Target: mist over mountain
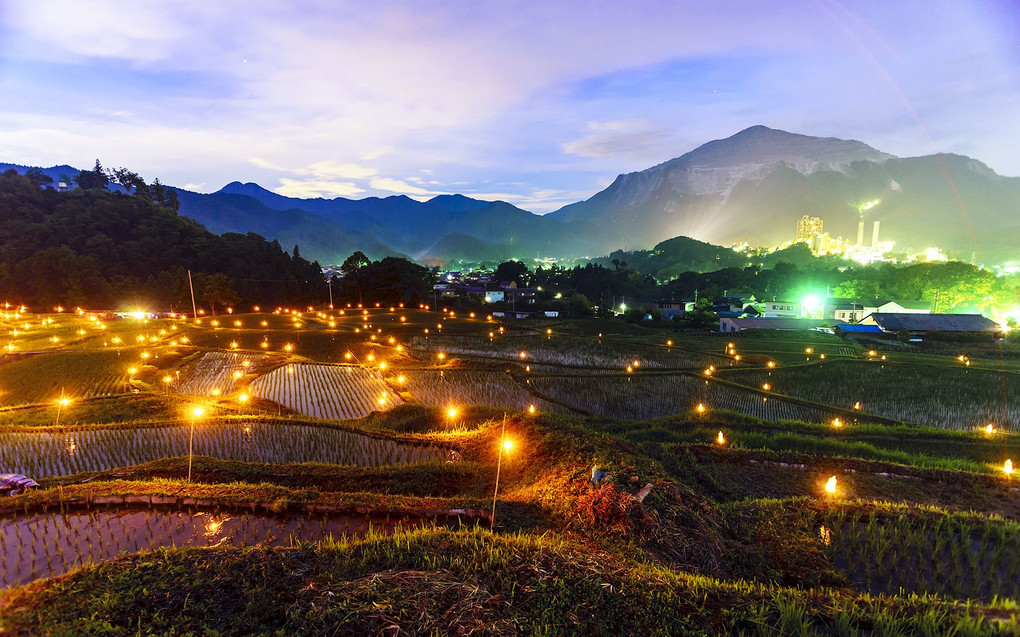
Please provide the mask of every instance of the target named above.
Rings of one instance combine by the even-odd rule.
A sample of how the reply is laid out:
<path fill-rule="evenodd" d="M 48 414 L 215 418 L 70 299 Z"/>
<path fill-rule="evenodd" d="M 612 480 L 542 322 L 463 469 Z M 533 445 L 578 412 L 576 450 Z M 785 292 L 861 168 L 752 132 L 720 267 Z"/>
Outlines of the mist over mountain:
<path fill-rule="evenodd" d="M 201 194 L 179 189 L 180 214 L 197 220 L 214 232 L 255 232 L 286 246 L 299 245 L 303 254 L 324 263 L 339 263 L 357 249 L 374 258 L 404 256 L 430 263 L 534 257 L 594 257 L 620 250 L 647 250 L 667 239 L 682 236 L 722 246 L 746 241 L 753 246 L 774 246 L 793 239 L 797 222 L 803 215 L 820 216 L 829 235 L 856 238 L 859 202 L 881 200 L 864 215 L 870 241 L 873 221 L 880 221 L 880 240 L 895 241 L 897 251 L 918 252 L 934 245 L 963 260 L 999 261 L 1020 258 L 1020 178 L 1000 176 L 978 160 L 948 153 L 901 159 L 858 141 L 800 135 L 758 125 L 724 139 L 712 141 L 674 159 L 642 171 L 619 175 L 610 186 L 590 198 L 545 215 L 536 215 L 505 202 L 488 202 L 461 195 L 440 195 L 423 202 L 406 196 L 298 199 L 280 195 L 253 183 L 232 182 L 213 194 Z M 77 174 L 77 169 L 60 165 L 43 171 L 57 179 Z M 23 174 L 29 167 L 0 163 Z"/>

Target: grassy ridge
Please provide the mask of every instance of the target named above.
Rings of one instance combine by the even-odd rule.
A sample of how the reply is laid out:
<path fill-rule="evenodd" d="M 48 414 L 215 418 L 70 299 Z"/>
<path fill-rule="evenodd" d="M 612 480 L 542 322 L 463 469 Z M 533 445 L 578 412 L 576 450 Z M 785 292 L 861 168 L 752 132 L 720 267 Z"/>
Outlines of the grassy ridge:
<path fill-rule="evenodd" d="M 132 556 L 85 569 L 45 587 L 31 586 L 9 593 L 1 603 L 0 626 L 14 634 L 69 631 L 132 634 L 141 626 L 152 632 L 239 634 L 380 634 L 384 632 L 429 633 L 661 635 L 758 634 L 776 628 L 789 635 L 796 626 L 830 630 L 837 628 L 896 627 L 904 634 L 945 634 L 964 626 L 979 635 L 1007 634 L 1018 627 L 1012 620 L 997 625 L 992 619 L 1004 611 L 914 598 L 880 599 L 828 590 L 804 591 L 737 582 L 725 582 L 622 561 L 603 550 L 573 542 L 555 534 L 494 536 L 486 532 L 418 528 L 388 537 L 370 536 L 362 540 L 330 542 L 273 551 L 258 549 L 170 549 Z M 91 590 L 89 598 L 81 599 L 81 590 Z"/>

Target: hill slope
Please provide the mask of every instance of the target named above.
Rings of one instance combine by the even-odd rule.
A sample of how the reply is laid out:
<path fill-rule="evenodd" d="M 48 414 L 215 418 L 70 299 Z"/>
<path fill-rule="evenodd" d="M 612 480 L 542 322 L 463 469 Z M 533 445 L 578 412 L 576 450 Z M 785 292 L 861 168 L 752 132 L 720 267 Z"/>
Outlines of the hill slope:
<path fill-rule="evenodd" d="M 755 245 L 778 244 L 793 238 L 797 220 L 803 215 L 820 216 L 832 236 L 855 237 L 858 202 L 882 199 L 881 204 L 865 214 L 870 238 L 871 221 L 881 221 L 881 239 L 896 240 L 898 248 L 920 250 L 935 244 L 968 259 L 972 253 L 991 255 L 1012 248 L 1006 237 L 1020 234 L 1020 179 L 999 176 L 977 160 L 955 155 L 938 155 L 901 159 L 876 150 L 860 142 L 798 135 L 756 125 L 724 140 L 710 142 L 682 156 L 646 170 L 619 176 L 610 186 L 589 199 L 550 213 L 550 217 L 564 221 L 583 220 L 598 224 L 602 243 L 617 235 L 631 247 L 648 248 L 665 237 L 682 235 L 724 245 L 746 240 Z"/>

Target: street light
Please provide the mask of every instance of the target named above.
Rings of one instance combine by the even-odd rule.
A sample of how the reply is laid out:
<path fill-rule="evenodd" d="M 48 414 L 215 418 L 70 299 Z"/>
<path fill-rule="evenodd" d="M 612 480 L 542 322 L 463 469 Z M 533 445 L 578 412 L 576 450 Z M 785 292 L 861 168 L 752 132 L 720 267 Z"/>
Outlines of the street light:
<path fill-rule="evenodd" d="M 192 472 L 193 443 L 195 427 L 195 422 L 197 418 L 203 415 L 204 411 L 201 407 L 195 407 L 192 411 L 192 415 L 190 428 L 189 447 L 188 477 L 186 481 L 191 482 Z"/>
<path fill-rule="evenodd" d="M 509 452 L 513 446 L 513 442 L 505 437 L 506 414 L 504 414 L 498 455 L 496 479 L 492 505 L 492 509 L 490 517 L 490 533 L 494 530 L 495 513 L 501 468 L 501 460 L 504 452 Z"/>
<path fill-rule="evenodd" d="M 63 396 L 60 397 L 57 402 L 58 407 L 55 421 L 54 425 L 55 427 L 59 425 L 59 419 L 62 407 L 67 405 L 71 403 L 71 399 Z"/>

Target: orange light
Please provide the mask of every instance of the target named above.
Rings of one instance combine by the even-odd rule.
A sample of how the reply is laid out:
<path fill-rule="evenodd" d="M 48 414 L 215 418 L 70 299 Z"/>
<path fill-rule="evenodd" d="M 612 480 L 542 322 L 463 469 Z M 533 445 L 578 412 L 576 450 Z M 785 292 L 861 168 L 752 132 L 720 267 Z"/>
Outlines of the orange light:
<path fill-rule="evenodd" d="M 722 431 L 720 430 L 717 435 L 716 441 L 718 445 L 723 445 L 727 442 Z"/>
<path fill-rule="evenodd" d="M 826 493 L 831 494 L 835 494 L 837 485 L 837 480 L 835 476 L 831 476 L 827 481 L 825 485 L 825 489 Z"/>
<path fill-rule="evenodd" d="M 1006 475 L 1012 475 L 1014 471 L 1013 466 L 1011 459 L 1007 459 L 1004 464 L 1003 470 Z"/>

